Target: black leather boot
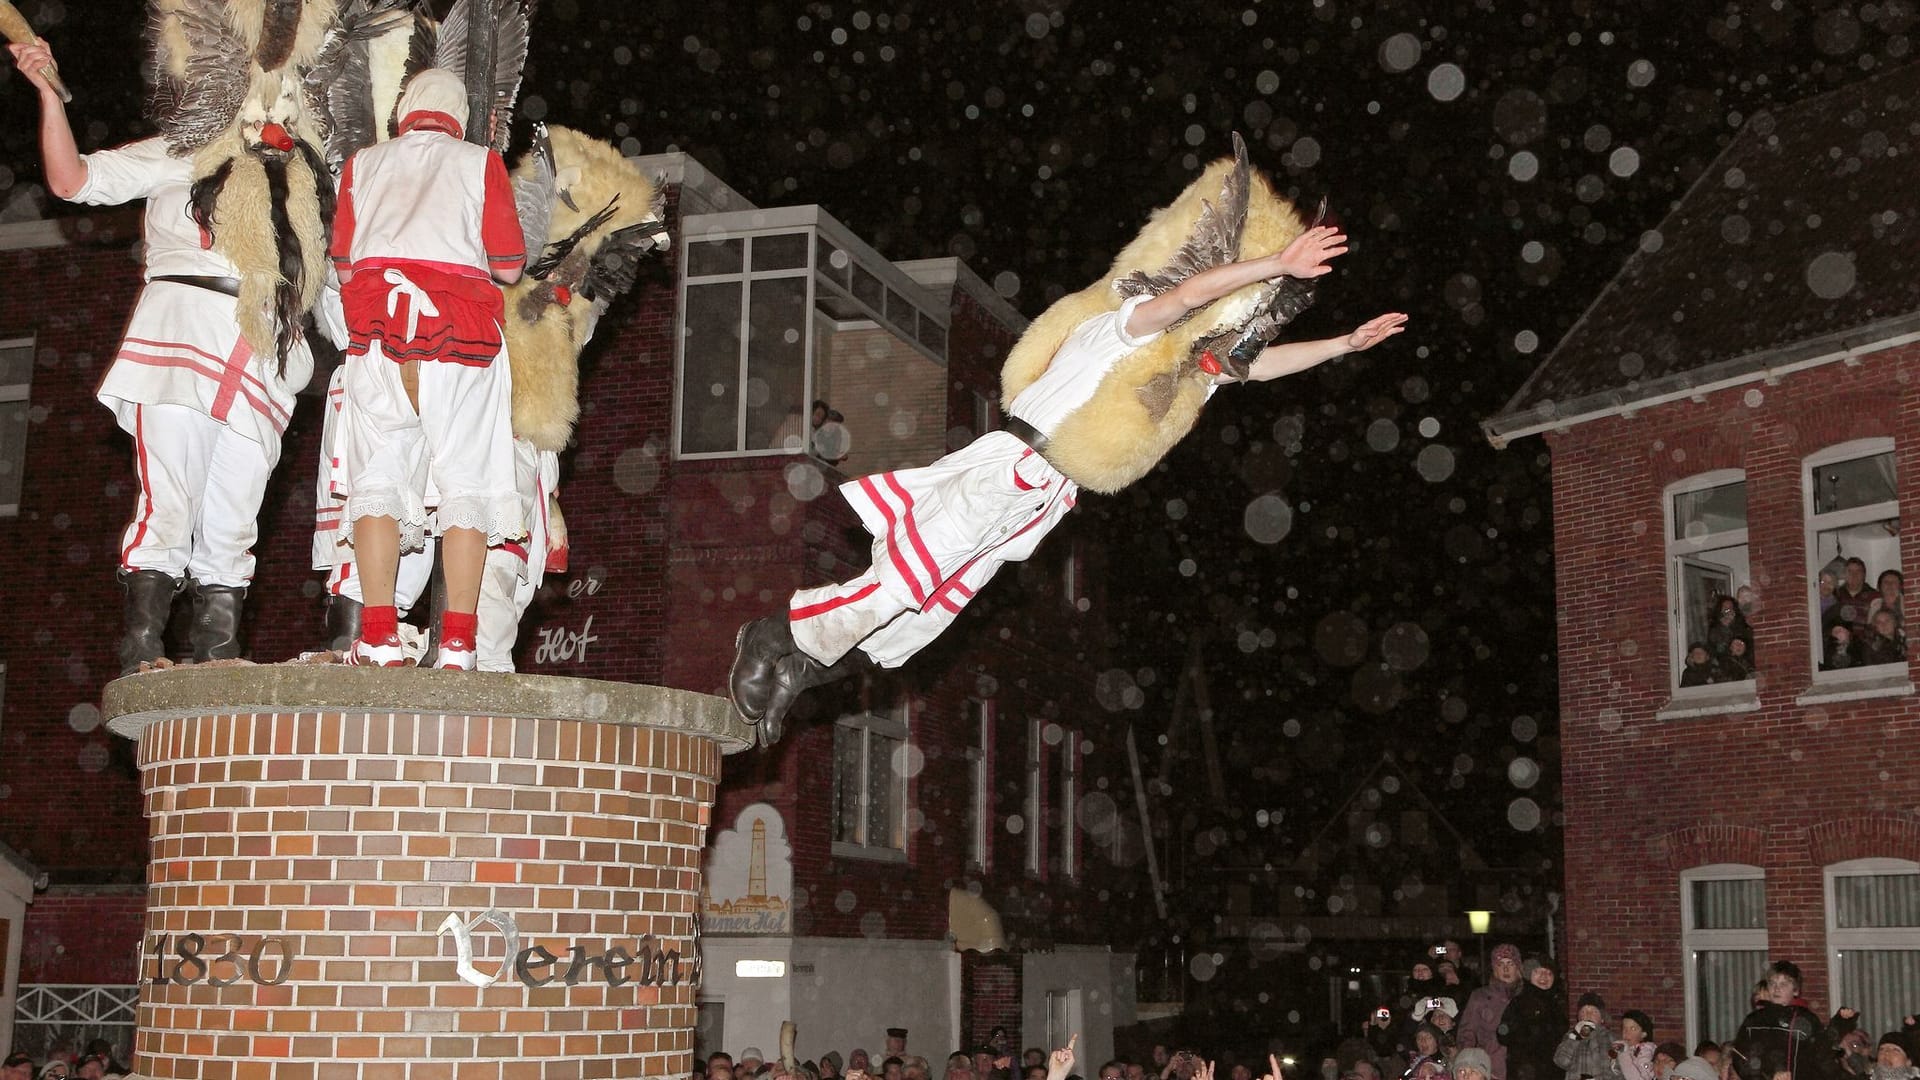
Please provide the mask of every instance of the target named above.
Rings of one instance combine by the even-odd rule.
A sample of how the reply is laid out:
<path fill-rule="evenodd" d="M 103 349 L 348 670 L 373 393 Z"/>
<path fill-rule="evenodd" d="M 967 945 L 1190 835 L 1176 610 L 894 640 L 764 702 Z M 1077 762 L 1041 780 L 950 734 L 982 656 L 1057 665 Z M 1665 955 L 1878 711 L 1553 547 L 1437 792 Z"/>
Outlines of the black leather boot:
<path fill-rule="evenodd" d="M 118 649 L 121 676 L 137 672 L 141 663 L 158 660 L 165 655 L 164 633 L 171 614 L 172 603 L 182 582 L 158 570 L 122 570 L 119 577 L 125 591 L 124 630 Z"/>
<path fill-rule="evenodd" d="M 362 603 L 344 595 L 332 594 L 328 598 L 325 617 L 326 648 L 337 653 L 345 653 L 359 636 L 361 623 Z"/>
<path fill-rule="evenodd" d="M 743 625 L 736 634 L 736 656 L 729 674 L 729 691 L 736 707 L 749 722 L 758 722 L 764 713 L 773 690 L 776 664 L 784 657 L 796 651 L 787 617 L 782 613 L 757 619 Z"/>
<path fill-rule="evenodd" d="M 210 660 L 238 658 L 241 654 L 240 631 L 247 588 L 243 586 L 207 585 L 195 582 L 191 587 L 193 617 L 189 635 L 195 664 Z"/>
<path fill-rule="evenodd" d="M 757 741 L 763 747 L 770 746 L 783 735 L 786 716 L 800 696 L 807 690 L 843 679 L 865 668 L 868 663 L 864 653 L 856 648 L 831 665 L 823 664 L 797 648 L 776 662 L 770 681 L 772 686 L 763 714 L 758 720 Z"/>

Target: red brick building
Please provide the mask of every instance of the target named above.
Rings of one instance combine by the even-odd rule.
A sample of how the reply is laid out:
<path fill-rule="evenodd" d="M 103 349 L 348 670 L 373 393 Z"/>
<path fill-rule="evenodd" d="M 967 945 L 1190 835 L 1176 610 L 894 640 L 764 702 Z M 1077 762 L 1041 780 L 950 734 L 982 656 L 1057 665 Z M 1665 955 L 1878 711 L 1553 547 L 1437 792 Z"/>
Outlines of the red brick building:
<path fill-rule="evenodd" d="M 1729 1037 L 1770 957 L 1797 961 L 1815 1008 L 1860 1007 L 1870 1033 L 1893 1028 L 1920 1003 L 1920 774 L 1912 768 L 1920 707 L 1904 645 L 1868 637 L 1883 606 L 1896 626 L 1915 611 L 1912 601 L 1847 596 L 1847 561 L 1858 560 L 1868 589 L 1920 548 L 1920 387 L 1920 205 L 1914 182 L 1920 68 L 1908 67 L 1784 109 L 1752 116 L 1485 432 L 1499 446 L 1539 434 L 1552 458 L 1563 751 L 1568 986 L 1602 991 L 1612 1006 L 1645 1008 L 1663 1031 L 1692 1040 Z M 1732 596 L 1735 614 L 1713 621 L 1720 596 Z M 1829 572 L 1843 595 L 1830 601 Z"/>
<path fill-rule="evenodd" d="M 803 1054 L 881 1044 L 882 1026 L 908 1025 L 912 1051 L 934 1056 L 1003 1024 L 1016 1042 L 1038 1043 L 1079 1029 L 1088 1061 L 1110 1052 L 1112 1025 L 1132 1022 L 1131 956 L 1107 947 L 1128 924 L 1111 910 L 1140 906 L 1139 834 L 1123 825 L 1124 734 L 1090 692 L 1104 664 L 1098 550 L 1069 522 L 1032 563 L 1007 571 L 950 632 L 904 671 L 843 684 L 774 748 L 728 759 L 714 819 L 716 836 L 751 807 L 791 851 L 785 921 L 708 929 L 708 1036 L 727 1048 L 774 1047 L 780 1019 L 800 1021 Z M 867 540 L 833 486 L 850 475 L 931 459 L 994 425 L 998 363 L 1025 320 L 956 259 L 891 263 L 817 206 L 757 208 L 681 154 L 642 162 L 668 178 L 674 250 L 607 317 L 585 359 L 578 443 L 563 462 L 562 499 L 571 531 L 571 570 L 550 579 L 521 629 L 520 669 L 722 692 L 736 626 L 781 604 L 788 592 L 863 568 Z M 0 837 L 51 878 L 13 935 L 22 984 L 131 985 L 139 933 L 147 834 L 129 749 L 101 728 L 95 702 L 112 669 L 120 606 L 113 573 L 116 538 L 131 498 L 128 444 L 92 397 L 139 283 L 137 217 L 121 211 L 0 227 L 0 376 L 0 563 L 12 615 L 0 625 L 5 684 L 0 730 Z M 262 515 L 261 572 L 249 601 L 252 657 L 279 661 L 314 645 L 320 630 L 319 578 L 307 568 L 321 372 L 297 414 Z M 822 438 L 806 423 L 812 401 L 825 400 L 845 418 Z M 964 934 L 1001 951 L 959 953 L 948 941 L 951 910 Z"/>

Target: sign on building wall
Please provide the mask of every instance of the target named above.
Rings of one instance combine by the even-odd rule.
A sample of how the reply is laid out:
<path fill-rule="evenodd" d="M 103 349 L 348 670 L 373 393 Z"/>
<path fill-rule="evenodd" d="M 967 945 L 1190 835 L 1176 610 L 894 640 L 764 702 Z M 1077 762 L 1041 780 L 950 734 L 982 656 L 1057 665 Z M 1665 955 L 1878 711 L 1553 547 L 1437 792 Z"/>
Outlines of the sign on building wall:
<path fill-rule="evenodd" d="M 783 935 L 792 933 L 792 874 L 791 851 L 781 814 L 769 804 L 757 803 L 742 809 L 730 828 L 716 833 L 707 854 L 705 889 L 702 899 L 702 931 L 710 935 Z"/>

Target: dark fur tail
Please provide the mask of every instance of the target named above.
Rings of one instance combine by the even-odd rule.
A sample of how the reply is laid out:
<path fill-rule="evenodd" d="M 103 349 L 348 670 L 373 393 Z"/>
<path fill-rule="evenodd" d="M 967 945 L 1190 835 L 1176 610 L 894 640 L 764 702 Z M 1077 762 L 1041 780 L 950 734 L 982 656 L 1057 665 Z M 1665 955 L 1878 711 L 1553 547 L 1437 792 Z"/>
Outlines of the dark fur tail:
<path fill-rule="evenodd" d="M 263 160 L 269 190 L 272 228 L 278 254 L 278 279 L 275 286 L 276 349 L 279 375 L 284 377 L 287 353 L 299 336 L 301 314 L 301 283 L 304 277 L 304 261 L 301 241 L 291 222 L 287 205 L 289 193 L 286 158 L 273 157 Z"/>
<path fill-rule="evenodd" d="M 221 194 L 231 175 L 233 163 L 230 159 L 222 162 L 216 170 L 206 176 L 194 181 L 190 189 L 189 213 L 198 226 L 210 237 L 215 235 L 215 208 Z"/>

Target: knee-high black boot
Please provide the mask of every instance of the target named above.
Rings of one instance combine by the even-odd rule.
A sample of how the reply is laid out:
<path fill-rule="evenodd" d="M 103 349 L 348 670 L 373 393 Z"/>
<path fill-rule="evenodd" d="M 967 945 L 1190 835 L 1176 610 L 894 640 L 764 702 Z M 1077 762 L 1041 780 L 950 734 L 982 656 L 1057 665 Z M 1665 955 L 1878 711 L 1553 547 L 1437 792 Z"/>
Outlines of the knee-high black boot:
<path fill-rule="evenodd" d="M 193 659 L 197 664 L 208 660 L 238 658 L 241 654 L 240 634 L 246 587 L 202 584 L 197 582 L 192 585 L 192 601 L 193 617 L 189 636 L 193 651 Z"/>
<path fill-rule="evenodd" d="M 158 660 L 165 655 L 164 632 L 170 618 L 172 603 L 181 586 L 181 581 L 157 570 L 132 570 L 119 573 L 125 594 L 124 631 L 117 651 L 122 676 L 138 670 L 141 663 Z"/>
<path fill-rule="evenodd" d="M 345 653 L 359 636 L 361 623 L 362 603 L 344 595 L 332 594 L 328 598 L 325 617 L 326 648 L 337 653 Z"/>

